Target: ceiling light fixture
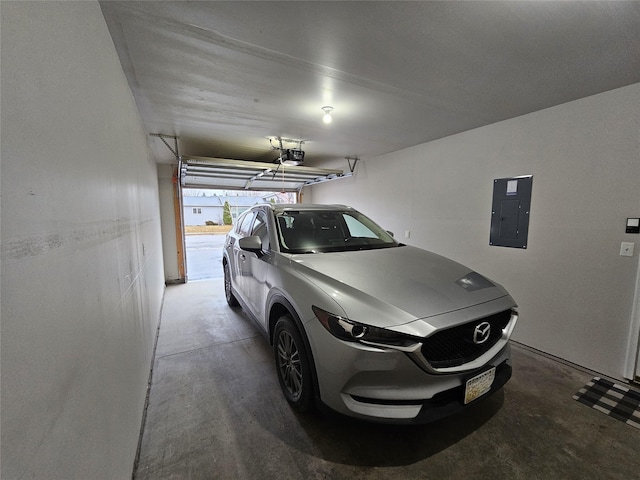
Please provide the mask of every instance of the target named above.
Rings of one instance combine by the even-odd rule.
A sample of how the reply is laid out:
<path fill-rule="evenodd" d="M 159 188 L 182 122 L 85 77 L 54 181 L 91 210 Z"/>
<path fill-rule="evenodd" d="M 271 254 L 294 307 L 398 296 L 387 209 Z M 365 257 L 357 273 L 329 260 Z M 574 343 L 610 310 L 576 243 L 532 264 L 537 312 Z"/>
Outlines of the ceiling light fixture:
<path fill-rule="evenodd" d="M 329 106 L 325 106 L 321 109 L 326 113 L 323 117 L 323 123 L 328 124 L 332 122 L 332 117 L 330 113 L 332 112 L 333 108 L 334 107 Z"/>

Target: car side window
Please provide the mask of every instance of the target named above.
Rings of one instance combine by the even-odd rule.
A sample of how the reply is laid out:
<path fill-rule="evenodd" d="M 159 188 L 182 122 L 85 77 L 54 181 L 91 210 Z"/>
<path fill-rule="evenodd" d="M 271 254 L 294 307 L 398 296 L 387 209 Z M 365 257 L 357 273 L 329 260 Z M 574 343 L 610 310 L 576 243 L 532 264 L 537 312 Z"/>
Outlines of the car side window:
<path fill-rule="evenodd" d="M 262 250 L 266 252 L 270 248 L 268 231 L 266 214 L 260 210 L 256 216 L 251 234 L 253 236 L 259 236 L 262 242 Z"/>
<path fill-rule="evenodd" d="M 237 231 L 240 236 L 244 237 L 250 235 L 251 224 L 255 215 L 255 212 L 248 212 L 241 220 L 241 222 Z"/>
<path fill-rule="evenodd" d="M 236 234 L 240 234 L 241 231 L 241 227 L 242 223 L 246 216 L 246 214 L 243 214 L 238 216 L 237 220 L 234 224 L 233 230 Z"/>

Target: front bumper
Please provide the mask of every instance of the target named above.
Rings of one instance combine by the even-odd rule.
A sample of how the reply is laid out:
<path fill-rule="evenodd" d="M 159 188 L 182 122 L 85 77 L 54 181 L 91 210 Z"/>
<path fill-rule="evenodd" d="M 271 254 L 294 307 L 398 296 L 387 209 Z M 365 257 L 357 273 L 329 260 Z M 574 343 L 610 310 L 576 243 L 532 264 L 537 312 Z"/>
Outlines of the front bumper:
<path fill-rule="evenodd" d="M 449 373 L 426 372 L 409 354 L 397 350 L 380 348 L 338 340 L 330 335 L 316 320 L 306 324 L 316 367 L 320 400 L 323 405 L 340 414 L 383 423 L 426 423 L 456 413 L 499 390 L 511 378 L 510 348 L 508 343 L 483 364 Z M 492 366 L 496 367 L 496 375 L 489 392 L 470 404 L 464 405 L 464 389 L 467 380 Z"/>
<path fill-rule="evenodd" d="M 464 384 L 441 392 L 430 399 L 412 402 L 398 401 L 382 401 L 373 399 L 351 396 L 343 399 L 351 410 L 365 414 L 368 419 L 385 423 L 400 423 L 415 424 L 430 423 L 457 413 L 478 402 L 489 397 L 501 389 L 512 376 L 512 367 L 508 360 L 496 367 L 496 375 L 490 391 L 470 404 L 465 405 L 463 401 L 464 395 Z"/>

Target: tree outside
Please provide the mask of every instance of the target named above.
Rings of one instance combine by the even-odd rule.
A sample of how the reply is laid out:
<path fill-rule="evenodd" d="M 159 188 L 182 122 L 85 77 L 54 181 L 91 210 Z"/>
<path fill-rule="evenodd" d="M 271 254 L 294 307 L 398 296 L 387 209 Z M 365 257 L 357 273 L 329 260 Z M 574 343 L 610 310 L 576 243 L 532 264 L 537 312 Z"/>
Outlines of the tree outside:
<path fill-rule="evenodd" d="M 228 201 L 225 201 L 223 208 L 223 224 L 226 225 L 232 225 L 233 222 L 232 217 L 231 211 L 231 207 Z"/>

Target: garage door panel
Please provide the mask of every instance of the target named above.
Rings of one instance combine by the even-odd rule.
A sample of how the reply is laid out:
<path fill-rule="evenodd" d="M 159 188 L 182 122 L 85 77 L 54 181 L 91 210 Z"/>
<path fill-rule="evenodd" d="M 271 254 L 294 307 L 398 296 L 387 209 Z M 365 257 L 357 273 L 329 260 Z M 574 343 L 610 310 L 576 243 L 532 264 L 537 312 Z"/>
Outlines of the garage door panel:
<path fill-rule="evenodd" d="M 181 183 L 184 188 L 211 188 L 279 191 L 299 191 L 305 186 L 352 176 L 352 173 L 345 173 L 341 170 L 312 168 L 303 166 L 294 166 L 238 160 L 202 157 L 193 157 L 183 156 L 181 160 Z"/>

